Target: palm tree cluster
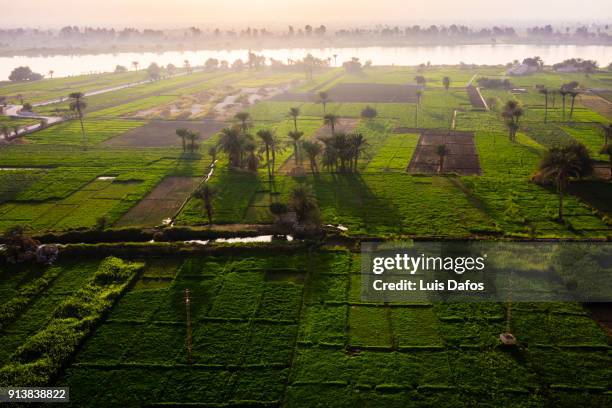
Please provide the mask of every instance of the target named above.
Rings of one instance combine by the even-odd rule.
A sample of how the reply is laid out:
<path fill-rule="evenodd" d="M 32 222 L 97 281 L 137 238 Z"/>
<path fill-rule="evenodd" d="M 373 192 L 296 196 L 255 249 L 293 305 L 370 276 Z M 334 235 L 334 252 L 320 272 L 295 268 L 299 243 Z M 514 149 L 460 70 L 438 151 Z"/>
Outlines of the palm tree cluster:
<path fill-rule="evenodd" d="M 194 153 L 194 152 L 198 147 L 195 142 L 200 136 L 200 134 L 191 130 L 185 128 L 181 128 L 176 130 L 176 135 L 181 138 L 182 142 L 182 148 L 184 153 L 188 148 L 190 153 Z M 189 145 L 187 146 L 186 140 L 189 140 Z"/>
<path fill-rule="evenodd" d="M 559 94 L 561 94 L 562 100 L 562 111 L 563 119 L 565 119 L 566 109 L 566 98 L 569 94 L 571 100 L 571 104 L 569 117 L 570 121 L 572 119 L 576 97 L 580 94 L 579 83 L 575 81 L 573 81 L 562 85 L 559 90 Z"/>
<path fill-rule="evenodd" d="M 320 210 L 315 196 L 304 186 L 297 186 L 290 192 L 287 204 L 276 202 L 271 203 L 269 207 L 271 213 L 276 216 L 282 224 L 283 218 L 286 214 L 291 213 L 296 214 L 293 223 L 309 229 L 316 228 L 320 225 Z"/>
<path fill-rule="evenodd" d="M 231 167 L 239 169 L 248 169 L 249 171 L 256 172 L 259 166 L 260 158 L 260 153 L 265 153 L 268 172 L 270 180 L 274 175 L 276 153 L 281 150 L 281 146 L 275 134 L 271 131 L 263 128 L 256 133 L 261 143 L 259 152 L 256 151 L 258 147 L 255 138 L 249 133 L 251 118 L 249 112 L 239 112 L 234 116 L 237 121 L 236 125 L 225 128 L 221 130 L 221 134 L 215 154 L 217 150 L 224 152 L 228 156 Z"/>
<path fill-rule="evenodd" d="M 519 129 L 519 121 L 524 112 L 522 105 L 518 101 L 514 100 L 509 100 L 506 104 L 501 114 L 509 131 L 509 140 L 513 142 L 516 140 L 516 135 Z"/>
<path fill-rule="evenodd" d="M 351 133 L 338 132 L 329 137 L 320 139 L 324 146 L 322 150 L 322 163 L 329 171 L 350 172 L 358 172 L 357 166 L 359 158 L 366 148 L 368 144 L 363 134 L 357 132 Z"/>

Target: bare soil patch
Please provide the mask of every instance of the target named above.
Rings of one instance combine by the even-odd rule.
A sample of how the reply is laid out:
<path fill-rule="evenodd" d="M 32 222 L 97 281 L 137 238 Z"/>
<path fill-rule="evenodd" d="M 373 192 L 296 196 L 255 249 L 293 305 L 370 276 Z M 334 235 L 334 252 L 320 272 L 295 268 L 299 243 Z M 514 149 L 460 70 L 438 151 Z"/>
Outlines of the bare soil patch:
<path fill-rule="evenodd" d="M 206 140 L 222 129 L 226 125 L 225 123 L 211 120 L 206 120 L 202 121 L 152 121 L 142 126 L 110 139 L 102 143 L 111 146 L 136 147 L 164 147 L 181 146 L 181 140 L 176 134 L 176 129 L 185 128 L 200 133 L 200 141 Z"/>
<path fill-rule="evenodd" d="M 465 132 L 442 130 L 422 130 L 417 147 L 408 167 L 408 172 L 417 173 L 438 174 L 439 157 L 436 151 L 438 145 L 446 145 L 449 153 L 445 158 L 444 172 L 449 173 L 455 173 L 463 175 L 477 175 L 481 174 L 479 159 L 474 142 L 474 136 L 473 132 Z"/>
<path fill-rule="evenodd" d="M 172 217 L 179 209 L 182 204 L 197 186 L 201 179 L 197 177 L 166 177 L 141 201 L 121 218 L 115 225 L 120 227 L 131 226 L 153 227 L 161 224 L 164 219 Z"/>
<path fill-rule="evenodd" d="M 608 118 L 612 118 L 612 102 L 609 101 L 597 95 L 585 95 L 580 95 L 580 102 L 588 108 Z"/>

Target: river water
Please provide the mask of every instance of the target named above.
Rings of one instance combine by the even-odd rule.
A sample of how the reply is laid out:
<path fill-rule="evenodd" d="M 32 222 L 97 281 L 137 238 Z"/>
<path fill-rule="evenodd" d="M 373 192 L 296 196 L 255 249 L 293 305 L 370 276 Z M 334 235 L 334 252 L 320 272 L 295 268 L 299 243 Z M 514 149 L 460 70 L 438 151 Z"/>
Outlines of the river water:
<path fill-rule="evenodd" d="M 339 65 L 353 57 L 357 57 L 364 62 L 370 59 L 374 65 L 415 65 L 428 62 L 432 64 L 453 64 L 466 63 L 495 65 L 502 64 L 532 56 L 540 56 L 546 64 L 553 64 L 569 58 L 593 59 L 603 67 L 612 62 L 612 46 L 602 45 L 579 46 L 575 45 L 542 45 L 510 44 L 480 45 L 440 46 L 368 47 L 346 48 L 298 48 L 253 50 L 258 54 L 285 62 L 289 59 L 299 59 L 309 53 L 320 58 L 330 58 L 332 65 Z M 0 80 L 7 79 L 12 69 L 18 66 L 29 66 L 33 71 L 45 74 L 50 70 L 54 70 L 54 76 L 59 77 L 111 71 L 119 64 L 130 68 L 132 61 L 138 61 L 141 69 L 153 62 L 163 65 L 170 63 L 181 67 L 186 59 L 192 66 L 201 65 L 210 57 L 231 62 L 237 59 L 247 60 L 248 49 L 226 51 L 222 50 L 178 51 L 159 53 L 147 52 L 143 53 L 131 52 L 109 54 L 64 56 L 34 57 L 28 56 L 0 57 Z"/>

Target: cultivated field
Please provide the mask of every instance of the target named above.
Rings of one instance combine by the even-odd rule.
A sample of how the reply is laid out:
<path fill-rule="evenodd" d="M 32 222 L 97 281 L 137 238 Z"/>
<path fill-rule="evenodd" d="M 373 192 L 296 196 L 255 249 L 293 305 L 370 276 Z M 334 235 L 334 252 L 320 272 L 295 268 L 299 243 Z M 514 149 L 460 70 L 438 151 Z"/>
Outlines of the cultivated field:
<path fill-rule="evenodd" d="M 408 171 L 415 173 L 421 173 L 436 174 L 439 170 L 439 158 L 435 148 L 441 145 L 447 146 L 448 150 L 443 170 L 453 173 L 464 175 L 476 175 L 480 174 L 480 165 L 474 141 L 474 134 L 469 132 L 445 131 L 425 131 L 421 133 L 416 150 L 408 167 Z"/>
<path fill-rule="evenodd" d="M 191 130 L 200 134 L 200 140 L 205 140 L 210 138 L 226 125 L 222 123 L 208 120 L 195 122 L 193 121 L 152 121 L 131 131 L 124 133 L 106 141 L 105 145 L 111 146 L 132 147 L 176 147 L 181 146 L 181 140 L 177 136 L 175 132 L 178 128 L 182 128 Z"/>
<path fill-rule="evenodd" d="M 612 93 L 610 72 L 556 73 L 549 69 L 522 77 L 511 77 L 512 88 L 479 87 L 486 107 L 470 87 L 480 78 L 503 79 L 504 67 L 438 66 L 406 67 L 365 67 L 357 74 L 338 68 L 320 68 L 308 73 L 296 67 L 199 70 L 144 83 L 145 72 L 83 76 L 0 86 L 0 93 L 12 102 L 51 102 L 34 110 L 46 114 L 69 114 L 68 101 L 53 101 L 75 90 L 86 92 L 129 84 L 133 86 L 87 96 L 83 126 L 74 118 L 0 146 L 0 233 L 21 225 L 29 235 L 73 242 L 54 266 L 0 264 L 0 385 L 26 378 L 33 384 L 71 386 L 72 406 L 141 406 L 151 403 L 209 406 L 362 407 L 383 406 L 611 406 L 610 338 L 584 305 L 571 303 L 407 304 L 374 304 L 361 301 L 358 244 L 362 240 L 408 239 L 609 240 L 612 236 L 612 185 L 606 176 L 609 163 L 602 126 L 612 120 L 604 101 Z M 303 187 L 317 201 L 322 225 L 342 226 L 339 236 L 319 247 L 302 240 L 268 244 L 159 242 L 257 234 L 275 227 L 270 203 L 286 203 L 295 187 Z M 548 149 L 580 141 L 598 169 L 593 175 L 570 180 L 564 200 L 564 220 L 558 218 L 559 197 L 554 185 L 539 185 L 531 181 Z M 556 89 L 575 80 L 583 91 L 571 105 L 558 94 L 545 102 L 542 86 Z M 187 362 L 184 290 L 190 288 L 193 343 L 192 365 Z M 509 99 L 521 103 L 523 110 L 512 141 L 503 109 Z M 509 350 L 498 345 L 508 317 L 519 346 Z M 209 226 L 205 203 L 195 191 L 208 176 L 213 225 Z M 524 273 L 550 273 L 538 259 L 517 259 Z M 175 133 L 180 127 L 201 133 L 193 151 Z M 262 130 L 270 130 L 275 159 L 269 163 Z M 311 161 L 303 143 L 319 141 L 322 151 Z M 237 141 L 219 130 L 232 127 L 252 136 Z M 331 120 L 337 133 L 361 135 L 361 145 L 349 138 L 333 140 Z M 443 170 L 438 174 L 440 144 L 448 149 Z M 145 243 L 117 243 L 124 236 L 140 238 L 148 233 Z M 230 153 L 235 161 L 248 164 L 238 169 L 230 165 Z M 325 106 L 319 101 L 321 90 L 329 94 Z M 426 85 L 416 85 L 416 76 L 424 76 Z M 448 90 L 442 84 L 446 75 L 452 80 Z M 297 144 L 302 162 L 294 163 Z M 585 91 L 596 88 L 599 100 Z M 171 217 L 174 225 L 160 226 Z"/>
<path fill-rule="evenodd" d="M 610 359 L 605 333 L 591 320 L 586 309 L 577 304 L 514 304 L 512 315 L 512 330 L 529 348 L 510 352 L 498 348 L 498 335 L 505 327 L 507 306 L 498 304 L 407 304 L 391 307 L 360 302 L 359 256 L 341 251 L 268 255 L 259 250 L 244 250 L 237 255 L 178 258 L 148 258 L 116 305 L 108 305 L 108 316 L 82 343 L 69 366 L 54 384 L 71 387 L 71 406 L 138 405 L 155 402 L 172 403 L 223 403 L 307 407 L 317 404 L 348 407 L 363 404 L 391 404 L 402 406 L 408 400 L 415 406 L 482 404 L 494 400 L 499 406 L 516 405 L 538 406 L 575 404 L 602 407 L 609 403 Z M 3 301 L 23 295 L 26 306 L 3 328 L 2 359 L 14 365 L 11 354 L 32 335 L 42 332 L 63 299 L 78 296 L 78 289 L 92 280 L 100 261 L 78 259 L 52 267 L 29 271 L 27 280 L 38 284 L 37 295 L 26 295 L 6 268 L 1 276 Z M 191 365 L 187 364 L 184 288 L 190 288 L 193 349 Z M 20 364 L 35 363 L 39 354 L 29 354 Z"/>

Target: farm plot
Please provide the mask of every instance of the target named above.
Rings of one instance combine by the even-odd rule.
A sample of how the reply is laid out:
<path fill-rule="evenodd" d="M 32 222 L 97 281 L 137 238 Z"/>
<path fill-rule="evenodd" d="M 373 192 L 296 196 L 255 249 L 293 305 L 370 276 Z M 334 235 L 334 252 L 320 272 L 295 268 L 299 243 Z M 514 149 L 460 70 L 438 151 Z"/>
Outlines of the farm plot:
<path fill-rule="evenodd" d="M 416 103 L 416 93 L 421 87 L 416 85 L 394 84 L 358 83 L 339 83 L 328 89 L 329 100 L 338 103 Z M 317 94 L 304 92 L 284 92 L 270 99 L 274 101 L 282 102 L 286 101 L 307 102 L 317 102 L 318 98 Z"/>
<path fill-rule="evenodd" d="M 181 140 L 175 133 L 178 128 L 185 128 L 197 132 L 201 136 L 200 140 L 207 140 L 224 127 L 225 123 L 208 120 L 202 121 L 152 121 L 143 126 L 137 128 L 108 140 L 104 144 L 109 146 L 122 147 L 176 147 L 181 146 Z"/>
<path fill-rule="evenodd" d="M 583 105 L 609 119 L 612 119 L 612 102 L 609 101 L 597 95 L 582 94 L 579 98 L 579 102 Z"/>
<path fill-rule="evenodd" d="M 439 163 L 439 156 L 436 149 L 441 145 L 445 145 L 448 151 L 448 153 L 444 160 L 444 172 L 454 172 L 463 175 L 476 175 L 480 174 L 480 165 L 478 156 L 474 142 L 474 134 L 470 132 L 446 131 L 422 131 L 416 150 L 407 169 L 413 173 L 420 173 L 433 174 L 438 173 Z"/>
<path fill-rule="evenodd" d="M 503 401 L 504 406 L 535 402 L 539 407 L 566 397 L 578 406 L 609 406 L 610 359 L 606 336 L 581 305 L 572 303 L 538 304 L 514 303 L 511 324 L 522 347 L 529 344 L 529 350 L 516 356 L 500 350 L 498 336 L 505 326 L 506 305 L 494 303 L 460 304 L 370 304 L 360 302 L 360 256 L 343 250 L 323 250 L 280 255 L 263 249 L 242 248 L 239 256 L 214 254 L 199 257 L 147 258 L 135 285 L 122 295 L 77 349 L 71 351 L 69 364 L 51 385 L 71 387 L 72 406 L 142 406 L 151 403 L 185 404 L 225 404 L 265 406 L 354 406 L 363 403 L 378 405 L 395 401 L 398 407 L 417 400 L 417 406 L 437 406 L 449 400 L 461 405 L 468 399 L 476 404 Z M 70 262 L 62 261 L 56 266 L 23 270 L 18 279 L 12 267 L 0 266 L 0 296 L 3 301 L 31 295 L 20 315 L 32 314 L 13 321 L 1 333 L 0 355 L 10 360 L 27 335 L 43 329 L 67 295 L 71 296 L 95 273 L 98 262 L 76 258 Z M 184 289 L 191 289 L 192 364 L 187 364 Z M 534 272 L 532 260 L 517 260 L 517 268 Z M 159 285 L 142 284 L 154 280 Z"/>
<path fill-rule="evenodd" d="M 60 200 L 48 200 L 39 202 L 33 201 L 11 201 L 0 205 L 0 213 L 3 217 L 0 221 L 0 230 L 4 230 L 17 225 L 27 226 L 35 230 L 64 230 L 82 227 L 93 227 L 101 217 L 108 217 L 126 196 L 134 192 L 139 186 L 139 182 L 114 182 L 110 180 L 94 180 L 81 188 L 77 191 Z"/>
<path fill-rule="evenodd" d="M 183 203 L 190 195 L 202 178 L 194 177 L 166 177 L 141 201 L 137 205 L 131 209 L 117 222 L 116 226 L 153 226 L 160 225 L 162 221 L 175 215 Z"/>
<path fill-rule="evenodd" d="M 0 362 L 5 362 L 9 356 L 33 334 L 46 325 L 47 321 L 53 317 L 53 312 L 66 298 L 79 289 L 82 284 L 95 273 L 98 262 L 81 260 L 77 262 L 62 262 L 57 265 L 47 267 L 31 265 L 10 266 L 6 265 L 0 266 L 0 339 Z"/>
<path fill-rule="evenodd" d="M 231 400 L 246 400 L 273 403 L 280 401 L 286 382 L 296 335 L 303 284 L 290 277 L 301 273 L 298 269 L 305 259 L 301 256 L 263 256 L 246 252 L 239 258 L 227 257 L 190 258 L 184 261 L 163 289 L 139 289 L 138 283 L 111 311 L 109 318 L 84 345 L 74 364 L 59 381 L 83 392 L 75 397 L 75 403 L 94 401 L 98 404 L 107 403 L 108 393 L 104 392 L 115 380 L 126 384 L 126 379 L 141 378 L 127 383 L 139 386 L 114 398 L 120 403 L 171 402 L 215 403 Z M 186 366 L 187 352 L 185 346 L 185 308 L 182 300 L 185 288 L 190 288 L 193 335 L 193 365 Z M 93 379 L 98 382 L 97 390 L 90 390 Z M 143 272 L 144 279 L 150 271 L 148 265 Z M 144 372 L 150 381 L 142 381 Z M 89 397 L 84 390 L 94 391 Z"/>
<path fill-rule="evenodd" d="M 415 103 L 417 100 L 416 93 L 421 87 L 413 85 L 385 84 L 355 83 L 340 83 L 328 90 L 330 100 L 337 102 L 388 103 Z"/>
<path fill-rule="evenodd" d="M 27 136 L 27 140 L 35 143 L 44 144 L 80 145 L 84 142 L 89 145 L 96 144 L 121 134 L 142 126 L 145 122 L 132 120 L 101 120 L 87 120 L 85 123 L 85 140 L 83 137 L 79 121 L 75 120 L 60 124 L 31 134 Z"/>

